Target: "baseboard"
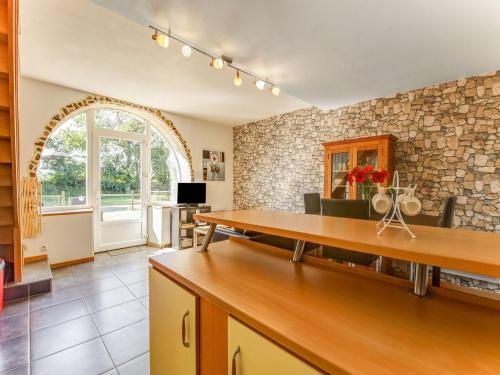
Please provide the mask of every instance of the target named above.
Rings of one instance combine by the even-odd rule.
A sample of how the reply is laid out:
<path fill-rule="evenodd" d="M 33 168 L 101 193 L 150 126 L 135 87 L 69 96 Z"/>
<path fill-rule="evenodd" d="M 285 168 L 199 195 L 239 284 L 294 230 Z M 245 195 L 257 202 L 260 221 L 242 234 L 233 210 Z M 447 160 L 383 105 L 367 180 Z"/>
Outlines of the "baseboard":
<path fill-rule="evenodd" d="M 47 254 L 39 254 L 41 255 L 28 256 L 24 258 L 24 263 L 27 264 L 36 262 L 41 261 L 47 260 L 48 258 Z"/>
<path fill-rule="evenodd" d="M 50 264 L 50 269 L 55 269 L 70 266 L 94 261 L 94 256 L 91 257 L 83 258 L 66 261 L 55 263 Z"/>
<path fill-rule="evenodd" d="M 165 248 L 170 246 L 170 244 L 160 245 L 160 244 L 148 241 L 147 244 L 149 246 L 161 249 Z"/>

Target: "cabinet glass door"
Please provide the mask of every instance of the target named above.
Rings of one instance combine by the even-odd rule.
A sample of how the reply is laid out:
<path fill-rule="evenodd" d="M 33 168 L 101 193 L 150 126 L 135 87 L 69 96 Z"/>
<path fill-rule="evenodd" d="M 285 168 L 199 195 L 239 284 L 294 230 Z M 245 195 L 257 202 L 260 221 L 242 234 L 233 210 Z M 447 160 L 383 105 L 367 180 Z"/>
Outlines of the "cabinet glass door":
<path fill-rule="evenodd" d="M 362 168 L 368 165 L 372 165 L 375 169 L 379 169 L 379 150 L 375 148 L 373 149 L 358 149 L 356 152 L 357 166 Z M 363 198 L 362 193 L 360 189 L 356 189 L 356 199 L 366 199 L 366 196 Z M 374 194 L 373 190 L 371 193 Z"/>
<path fill-rule="evenodd" d="M 349 199 L 349 191 L 348 176 L 350 165 L 349 157 L 350 153 L 348 152 L 340 152 L 336 153 L 331 153 L 331 198 L 334 199 Z"/>
<path fill-rule="evenodd" d="M 378 149 L 366 149 L 362 150 L 358 150 L 357 153 L 357 166 L 362 167 L 366 166 L 367 165 L 372 165 L 377 169 L 379 168 L 378 163 Z"/>

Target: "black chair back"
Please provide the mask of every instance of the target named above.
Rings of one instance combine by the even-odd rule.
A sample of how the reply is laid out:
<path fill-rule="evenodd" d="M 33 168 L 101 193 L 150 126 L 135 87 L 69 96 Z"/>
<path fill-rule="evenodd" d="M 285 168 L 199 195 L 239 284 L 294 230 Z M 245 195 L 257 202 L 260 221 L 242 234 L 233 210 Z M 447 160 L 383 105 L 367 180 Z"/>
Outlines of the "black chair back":
<path fill-rule="evenodd" d="M 363 219 L 367 220 L 369 217 L 369 200 L 355 200 L 333 199 L 321 199 L 321 215 L 356 219 Z M 323 246 L 323 256 L 325 256 L 336 260 L 340 262 L 343 261 L 368 266 L 373 263 L 373 261 L 377 259 L 377 256 L 340 248 L 327 246 Z"/>
<path fill-rule="evenodd" d="M 454 213 L 457 199 L 456 195 L 451 197 L 447 198 L 441 218 L 441 227 L 447 228 L 451 228 L 453 225 Z"/>
<path fill-rule="evenodd" d="M 335 199 L 321 199 L 321 209 L 322 215 L 327 216 L 341 217 L 345 218 L 362 219 L 369 220 L 369 200 L 357 200 Z"/>
<path fill-rule="evenodd" d="M 320 194 L 316 192 L 314 193 L 305 193 L 304 196 L 304 203 L 305 213 L 308 214 L 317 214 L 317 215 L 321 214 L 321 209 Z"/>

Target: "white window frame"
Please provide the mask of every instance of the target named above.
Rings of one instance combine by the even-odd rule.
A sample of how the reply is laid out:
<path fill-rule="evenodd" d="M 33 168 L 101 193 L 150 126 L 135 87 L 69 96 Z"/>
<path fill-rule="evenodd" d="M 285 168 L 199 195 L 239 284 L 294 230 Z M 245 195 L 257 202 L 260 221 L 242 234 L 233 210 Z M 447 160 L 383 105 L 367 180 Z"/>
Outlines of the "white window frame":
<path fill-rule="evenodd" d="M 151 126 L 162 136 L 170 150 L 177 168 L 178 177 L 180 182 L 187 182 L 191 181 L 191 171 L 186 166 L 188 165 L 187 160 L 181 160 L 181 156 L 184 159 L 181 145 L 176 142 L 172 138 L 172 134 L 153 117 L 147 113 L 136 112 L 127 108 L 112 104 L 97 104 L 89 108 L 85 108 L 74 112 L 71 117 L 62 122 L 55 127 L 54 131 L 72 118 L 85 112 L 86 118 L 87 139 L 86 146 L 86 204 L 82 205 L 42 207 L 42 213 L 49 212 L 74 211 L 94 208 L 95 194 L 92 189 L 93 183 L 92 169 L 96 161 L 93 160 L 94 135 L 95 131 L 99 131 L 99 134 L 106 133 L 106 130 L 110 130 L 110 136 L 114 132 L 118 132 L 123 134 L 138 135 L 145 140 L 145 163 L 146 167 L 143 172 L 146 174 L 146 182 L 144 200 L 147 205 L 172 205 L 176 203 L 175 199 L 170 202 L 158 202 L 152 201 L 151 186 L 152 167 L 151 158 Z M 145 121 L 145 134 L 131 133 L 115 130 L 103 128 L 96 128 L 94 114 L 99 109 L 118 110 L 140 118 Z M 137 138 L 133 136 L 130 138 Z"/>

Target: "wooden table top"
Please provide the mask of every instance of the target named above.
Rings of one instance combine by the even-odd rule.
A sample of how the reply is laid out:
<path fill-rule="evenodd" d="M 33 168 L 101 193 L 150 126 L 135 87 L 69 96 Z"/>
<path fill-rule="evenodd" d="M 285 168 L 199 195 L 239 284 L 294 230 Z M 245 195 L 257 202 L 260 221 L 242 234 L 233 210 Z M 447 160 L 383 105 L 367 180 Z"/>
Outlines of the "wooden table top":
<path fill-rule="evenodd" d="M 410 294 L 406 286 L 391 283 L 375 277 L 361 276 L 351 271 L 328 268 L 308 263 L 289 263 L 289 253 L 278 250 L 271 251 L 259 244 L 238 238 L 211 244 L 210 251 L 201 253 L 193 249 L 159 255 L 149 259 L 154 267 L 281 345 L 328 373 L 375 374 L 500 374 L 500 311 L 495 309 L 437 295 L 427 298 L 419 298 Z"/>
<path fill-rule="evenodd" d="M 260 232 L 300 240 L 399 259 L 496 277 L 500 277 L 500 234 L 494 233 L 411 225 L 411 229 L 417 238 L 413 239 L 403 230 L 388 227 L 379 238 L 376 234 L 376 221 L 340 218 L 325 216 L 261 210 L 246 210 L 196 214 L 196 219 Z"/>

